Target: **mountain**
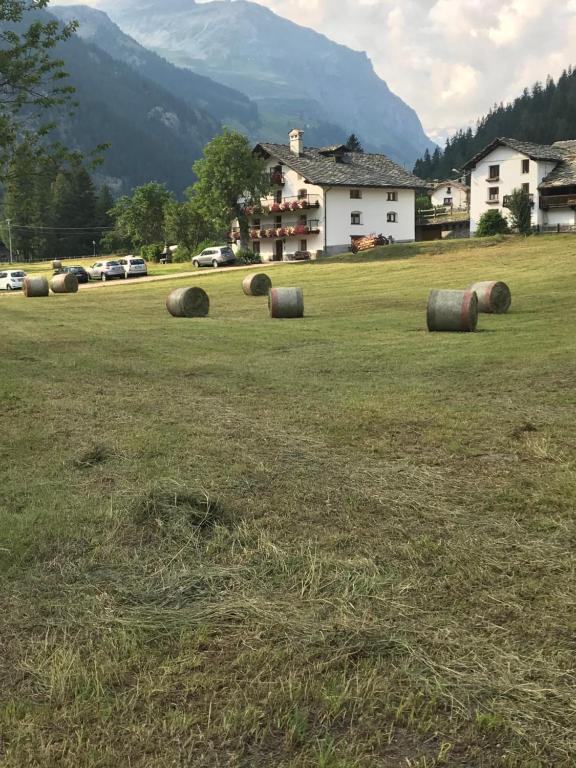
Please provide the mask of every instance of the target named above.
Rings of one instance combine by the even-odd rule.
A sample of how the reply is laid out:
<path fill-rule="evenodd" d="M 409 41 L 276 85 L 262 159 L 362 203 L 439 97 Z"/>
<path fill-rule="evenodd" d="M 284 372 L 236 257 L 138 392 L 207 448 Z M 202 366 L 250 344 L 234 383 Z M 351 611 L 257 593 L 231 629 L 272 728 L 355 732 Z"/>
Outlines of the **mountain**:
<path fill-rule="evenodd" d="M 496 107 L 477 123 L 476 129 L 461 130 L 448 140 L 443 152 L 438 149 L 432 154 L 425 154 L 415 165 L 414 172 L 423 179 L 442 179 L 454 177 L 453 170 L 461 167 L 496 138 L 504 137 L 541 144 L 551 144 L 557 141 L 576 139 L 576 72 L 568 68 L 556 82 L 549 77 L 544 86 L 537 82 L 531 90 L 525 89 L 522 95 L 512 103 Z"/>
<path fill-rule="evenodd" d="M 114 59 L 99 48 L 83 41 L 75 34 L 71 39 L 58 45 L 54 55 L 64 60 L 70 83 L 76 88 L 75 100 L 79 105 L 74 114 L 58 113 L 56 137 L 70 148 L 87 153 L 100 143 L 110 143 L 111 147 L 104 155 L 104 164 L 98 169 L 97 180 L 108 183 L 117 193 L 129 192 L 132 187 L 153 180 L 166 183 L 169 188 L 179 194 L 193 182 L 192 163 L 201 156 L 206 143 L 221 131 L 221 123 L 202 108 L 192 106 L 137 72 L 127 65 Z M 51 18 L 42 11 L 42 18 Z"/>
<path fill-rule="evenodd" d="M 313 129 L 332 133 L 334 140 L 352 132 L 359 136 L 367 149 L 386 153 L 398 161 L 411 164 L 427 149 L 433 149 L 434 145 L 425 135 L 416 113 L 388 88 L 387 84 L 377 76 L 367 55 L 335 43 L 314 30 L 294 24 L 260 5 L 246 0 L 216 0 L 200 3 L 189 0 L 100 0 L 100 5 L 122 29 L 146 48 L 152 50 L 179 67 L 187 68 L 242 92 L 259 105 L 262 121 L 259 135 L 251 134 L 253 138 L 285 141 L 291 120 L 300 119 L 299 126 L 307 129 L 307 142 L 316 143 L 303 120 L 309 121 Z"/>
<path fill-rule="evenodd" d="M 255 125 L 258 121 L 258 107 L 239 91 L 220 84 L 209 78 L 194 73 L 187 69 L 178 68 L 155 53 L 146 49 L 125 33 L 103 12 L 87 6 L 77 5 L 69 6 L 50 6 L 50 12 L 66 23 L 76 19 L 79 23 L 78 36 L 84 41 L 95 45 L 116 60 L 124 62 L 139 74 L 157 84 L 194 108 L 201 108 L 219 120 L 231 123 L 236 122 L 245 126 Z"/>

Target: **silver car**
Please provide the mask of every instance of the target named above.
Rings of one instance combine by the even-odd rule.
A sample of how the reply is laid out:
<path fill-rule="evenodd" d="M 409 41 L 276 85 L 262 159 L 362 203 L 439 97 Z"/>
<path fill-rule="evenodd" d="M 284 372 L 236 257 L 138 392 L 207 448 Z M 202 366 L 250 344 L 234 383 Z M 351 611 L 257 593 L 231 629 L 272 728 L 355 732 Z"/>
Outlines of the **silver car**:
<path fill-rule="evenodd" d="M 205 249 L 198 255 L 193 258 L 192 262 L 195 267 L 207 266 L 211 266 L 215 268 L 222 266 L 233 264 L 236 262 L 235 254 L 230 246 L 221 246 L 219 247 L 213 247 Z"/>
<path fill-rule="evenodd" d="M 91 279 L 106 281 L 107 280 L 117 278 L 124 279 L 125 275 L 124 267 L 116 260 L 104 260 L 95 263 L 87 269 Z"/>

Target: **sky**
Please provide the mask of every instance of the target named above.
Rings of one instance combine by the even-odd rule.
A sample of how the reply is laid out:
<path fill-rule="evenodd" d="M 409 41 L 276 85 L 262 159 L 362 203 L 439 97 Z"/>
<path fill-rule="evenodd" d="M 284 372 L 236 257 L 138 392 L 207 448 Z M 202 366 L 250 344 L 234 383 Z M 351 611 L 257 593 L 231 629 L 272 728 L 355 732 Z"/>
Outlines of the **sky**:
<path fill-rule="evenodd" d="M 576 66 L 576 0 L 256 0 L 261 4 L 301 25 L 312 27 L 336 41 L 367 52 L 377 72 L 400 97 L 416 110 L 429 137 L 440 142 L 459 128 L 470 126 L 496 103 L 509 101 L 537 81 L 544 81 L 548 74 L 556 77 L 571 64 Z M 77 4 L 83 0 L 53 0 L 55 4 Z M 100 0 L 84 0 L 86 4 L 98 6 Z"/>

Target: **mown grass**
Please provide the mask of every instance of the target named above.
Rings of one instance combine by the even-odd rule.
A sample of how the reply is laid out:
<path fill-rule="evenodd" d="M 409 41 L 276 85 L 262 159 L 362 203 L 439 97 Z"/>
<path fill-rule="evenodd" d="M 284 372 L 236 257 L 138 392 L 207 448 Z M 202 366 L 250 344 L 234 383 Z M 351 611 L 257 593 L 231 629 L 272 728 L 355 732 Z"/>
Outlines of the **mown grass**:
<path fill-rule="evenodd" d="M 163 308 L 171 283 L 119 287 L 33 301 L 20 296 L 0 296 L 2 326 L 0 548 L 3 609 L 0 615 L 0 722 L 3 765 L 55 767 L 277 766 L 281 768 L 481 767 L 532 768 L 574 765 L 575 412 L 576 350 L 572 328 L 576 239 L 557 236 L 490 243 L 384 249 L 380 257 L 275 267 L 273 281 L 303 286 L 307 313 L 303 321 L 269 321 L 265 299 L 249 299 L 240 292 L 241 274 L 194 275 L 212 297 L 210 318 L 176 321 Z M 482 318 L 478 334 L 427 334 L 425 302 L 431 287 L 459 287 L 483 278 L 507 280 L 515 298 L 510 315 Z"/>
<path fill-rule="evenodd" d="M 23 269 L 27 274 L 42 275 L 50 278 L 54 272 L 51 259 L 46 261 L 30 262 L 21 262 L 15 261 L 11 263 L 4 261 L 0 263 L 2 269 Z M 156 264 L 152 262 L 148 262 L 148 274 L 152 276 L 160 276 L 180 272 L 193 271 L 194 269 L 190 261 L 179 263 L 175 262 L 168 264 Z M 72 260 L 67 260 L 62 263 L 69 264 L 80 265 L 87 268 L 94 264 L 97 261 L 103 259 L 121 259 L 123 256 L 107 255 L 97 255 L 96 258 L 92 257 L 85 257 Z"/>

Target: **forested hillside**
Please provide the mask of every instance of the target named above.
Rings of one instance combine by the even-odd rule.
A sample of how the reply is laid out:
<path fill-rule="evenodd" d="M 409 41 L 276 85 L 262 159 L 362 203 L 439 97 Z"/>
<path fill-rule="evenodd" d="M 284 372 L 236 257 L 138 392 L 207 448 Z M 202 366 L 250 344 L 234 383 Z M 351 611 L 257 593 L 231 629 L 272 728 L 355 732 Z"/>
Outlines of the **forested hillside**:
<path fill-rule="evenodd" d="M 538 83 L 530 89 L 525 89 L 521 97 L 509 104 L 495 106 L 486 117 L 480 120 L 475 130 L 461 130 L 449 139 L 443 152 L 438 149 L 431 155 L 428 151 L 415 164 L 414 173 L 423 179 L 439 179 L 455 177 L 454 169 L 460 169 L 463 164 L 496 138 L 505 137 L 546 144 L 556 141 L 576 138 L 576 71 L 571 68 L 562 74 L 558 81 L 548 78 L 545 85 Z"/>

